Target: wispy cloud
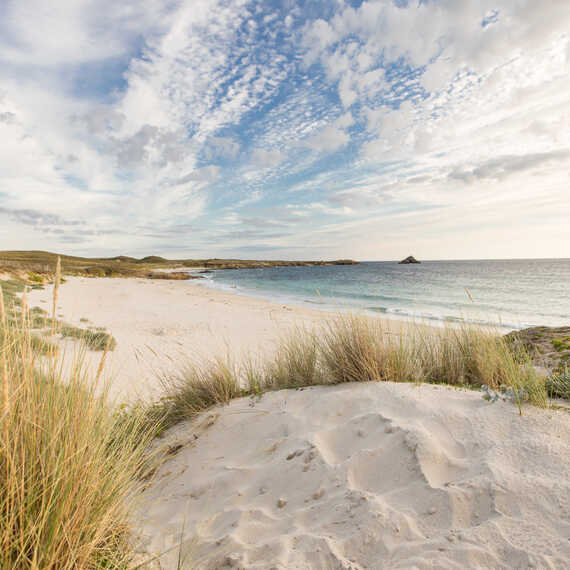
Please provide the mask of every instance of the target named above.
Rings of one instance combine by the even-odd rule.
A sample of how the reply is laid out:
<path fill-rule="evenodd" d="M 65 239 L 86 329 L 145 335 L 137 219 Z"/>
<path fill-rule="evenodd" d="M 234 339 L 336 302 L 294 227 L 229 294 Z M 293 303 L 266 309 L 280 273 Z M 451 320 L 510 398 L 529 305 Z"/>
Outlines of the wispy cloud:
<path fill-rule="evenodd" d="M 80 225 L 81 222 L 77 220 L 67 220 L 56 214 L 44 212 L 32 209 L 11 209 L 3 207 L 0 207 L 0 215 L 7 215 L 13 220 L 21 224 L 34 226 L 41 228 L 50 228 L 60 226 L 75 226 Z"/>

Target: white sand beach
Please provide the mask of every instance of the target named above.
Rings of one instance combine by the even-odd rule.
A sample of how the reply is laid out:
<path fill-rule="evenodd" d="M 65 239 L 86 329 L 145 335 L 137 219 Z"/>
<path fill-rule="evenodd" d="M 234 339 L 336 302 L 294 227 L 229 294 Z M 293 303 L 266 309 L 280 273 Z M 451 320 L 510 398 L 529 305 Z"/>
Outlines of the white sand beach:
<path fill-rule="evenodd" d="M 61 286 L 58 304 L 58 313 L 65 322 L 82 327 L 103 327 L 117 339 L 117 348 L 107 357 L 105 373 L 112 378 L 113 394 L 120 400 L 131 401 L 136 398 L 159 397 L 161 388 L 157 375 L 178 370 L 187 362 L 193 362 L 229 354 L 236 358 L 269 350 L 283 334 L 297 326 L 310 328 L 331 315 L 320 311 L 286 306 L 262 300 L 231 294 L 186 281 L 135 279 L 95 279 L 71 277 Z M 48 285 L 44 290 L 32 290 L 29 294 L 30 305 L 51 308 L 52 287 Z M 97 366 L 102 353 L 90 352 L 86 357 L 93 367 Z"/>
<path fill-rule="evenodd" d="M 332 313 L 313 309 L 290 306 L 210 288 L 192 281 L 178 281 L 116 278 L 112 279 L 98 279 L 71 277 L 61 287 L 58 299 L 58 314 L 64 321 L 79 327 L 102 327 L 116 338 L 118 347 L 106 357 L 105 374 L 112 379 L 112 393 L 118 400 L 131 401 L 137 398 L 147 399 L 160 396 L 162 387 L 158 376 L 180 370 L 187 362 L 197 362 L 228 355 L 237 360 L 270 352 L 282 337 L 296 328 L 310 329 L 333 317 Z M 51 310 L 52 286 L 47 285 L 44 290 L 29 291 L 29 305 Z M 385 320 L 386 331 L 398 332 L 406 327 L 406 323 L 395 320 Z M 101 352 L 88 352 L 87 360 L 94 370 L 98 367 Z"/>
<path fill-rule="evenodd" d="M 138 547 L 142 560 L 162 554 L 150 567 L 175 569 L 180 554 L 191 568 L 379 569 L 384 568 L 565 568 L 570 557 L 570 416 L 564 411 L 525 406 L 522 417 L 511 402 L 487 403 L 478 392 L 438 386 L 385 383 L 364 383 L 271 392 L 259 398 L 242 398 L 204 413 L 196 422 L 179 424 L 160 441 L 178 449 L 159 470 L 142 497 L 133 523 L 142 536 Z M 77 325 L 105 327 L 119 342 L 106 366 L 114 378 L 115 393 L 120 401 L 161 396 L 156 371 L 177 371 L 184 362 L 229 352 L 238 358 L 246 353 L 272 350 L 281 334 L 297 326 L 312 328 L 331 315 L 314 310 L 291 307 L 214 290 L 190 282 L 131 279 L 70 279 L 61 288 L 58 312 L 64 320 Z M 30 303 L 47 308 L 52 288 L 30 293 Z M 90 353 L 94 366 L 102 353 Z M 387 325 L 396 328 L 404 325 L 391 320 Z"/>
<path fill-rule="evenodd" d="M 0 570 L 570 570 L 570 0 L 0 0 Z"/>

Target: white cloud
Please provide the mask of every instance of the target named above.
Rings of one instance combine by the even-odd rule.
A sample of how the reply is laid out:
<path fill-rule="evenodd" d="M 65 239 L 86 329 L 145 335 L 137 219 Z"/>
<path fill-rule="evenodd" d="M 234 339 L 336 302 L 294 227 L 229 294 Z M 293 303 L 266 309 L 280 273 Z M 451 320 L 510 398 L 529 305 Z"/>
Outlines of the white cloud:
<path fill-rule="evenodd" d="M 330 124 L 325 126 L 306 140 L 304 144 L 313 149 L 320 152 L 333 152 L 340 149 L 350 142 L 350 137 L 346 131 L 346 129 L 353 125 L 354 121 L 351 112 L 346 112 Z"/>
<path fill-rule="evenodd" d="M 278 165 L 285 160 L 286 156 L 278 150 L 255 149 L 252 156 L 252 160 L 254 164 L 262 168 L 274 167 Z"/>
<path fill-rule="evenodd" d="M 3 6 L 2 22 L 0 26 L 0 59 L 13 65 L 44 66 L 54 66 L 122 57 L 136 49 L 136 44 L 140 36 L 158 32 L 163 28 L 166 9 L 171 3 L 157 0 L 129 0 L 118 2 L 103 0 L 95 3 L 88 0 L 63 0 L 47 3 L 42 0 L 27 0 L 23 2 L 6 2 Z"/>
<path fill-rule="evenodd" d="M 282 8 L 248 0 L 57 1 L 54 5 L 31 0 L 6 3 L 0 25 L 0 239 L 18 248 L 21 235 L 32 245 L 33 236 L 57 250 L 57 244 L 87 248 L 74 237 L 71 222 L 79 221 L 96 247 L 123 247 L 141 227 L 198 228 L 198 219 L 240 207 L 241 220 L 272 216 L 280 223 L 305 225 L 299 238 L 287 237 L 296 248 L 315 240 L 324 248 L 336 227 L 326 216 L 359 218 L 345 227 L 354 243 L 366 239 L 361 227 L 374 228 L 374 218 L 401 235 L 386 215 L 416 221 L 429 214 L 442 233 L 458 231 L 444 220 L 449 214 L 466 224 L 472 219 L 482 224 L 517 211 L 527 224 L 532 223 L 532 204 L 540 203 L 539 215 L 551 220 L 569 208 L 567 163 L 570 156 L 570 2 L 559 0 L 539 3 L 504 0 L 409 2 L 369 0 L 354 8 L 349 2 L 282 2 Z M 152 243 L 151 231 L 143 231 L 141 247 Z M 282 205 L 292 191 L 296 198 L 291 209 Z M 339 152 L 338 164 L 326 158 Z"/>
<path fill-rule="evenodd" d="M 0 59 L 11 63 L 0 76 L 0 129 L 11 129 L 0 148 L 0 163 L 6 167 L 1 187 L 7 188 L 3 202 L 21 209 L 32 205 L 78 212 L 88 204 L 98 204 L 88 216 L 94 223 L 115 227 L 119 218 L 146 223 L 182 213 L 191 218 L 202 213 L 206 203 L 205 188 L 219 178 L 218 166 L 196 169 L 198 152 L 208 160 L 236 159 L 241 145 L 230 137 L 215 134 L 222 126 L 236 124 L 242 115 L 273 92 L 285 75 L 284 58 L 276 52 L 262 66 L 247 55 L 254 37 L 242 37 L 245 43 L 238 54 L 233 45 L 247 11 L 245 2 L 214 2 L 199 0 L 174 4 L 148 0 L 140 3 L 99 5 L 84 3 L 62 2 L 48 10 L 42 3 L 9 4 L 9 17 L 0 27 L 10 31 L 0 38 L 18 37 L 18 45 L 0 39 Z M 126 92 L 105 104 L 68 94 L 71 83 L 67 76 L 62 83 L 56 71 L 28 72 L 29 65 L 56 67 L 114 60 L 134 55 L 125 74 Z M 277 150 L 257 153 L 256 160 L 276 166 L 285 157 Z M 219 92 L 230 74 L 233 81 L 225 93 Z M 28 26 L 30 13 L 38 26 Z M 143 58 L 137 55 L 143 45 Z"/>
<path fill-rule="evenodd" d="M 344 130 L 331 125 L 325 127 L 306 141 L 307 146 L 315 150 L 323 152 L 333 152 L 345 146 L 349 142 L 350 138 L 348 134 Z"/>
<path fill-rule="evenodd" d="M 212 137 L 207 143 L 204 150 L 205 156 L 208 160 L 214 160 L 218 158 L 223 158 L 232 159 L 237 157 L 240 147 L 239 143 L 234 140 L 230 137 Z"/>

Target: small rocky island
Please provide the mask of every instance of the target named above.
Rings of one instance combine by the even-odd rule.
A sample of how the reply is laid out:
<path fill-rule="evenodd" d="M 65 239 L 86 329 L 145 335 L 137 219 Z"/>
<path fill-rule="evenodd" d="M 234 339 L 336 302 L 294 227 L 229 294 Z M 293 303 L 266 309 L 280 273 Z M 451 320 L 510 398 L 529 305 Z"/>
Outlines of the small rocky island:
<path fill-rule="evenodd" d="M 417 260 L 412 256 L 408 256 L 408 257 L 399 262 L 399 264 L 417 264 L 421 263 L 421 262 Z"/>

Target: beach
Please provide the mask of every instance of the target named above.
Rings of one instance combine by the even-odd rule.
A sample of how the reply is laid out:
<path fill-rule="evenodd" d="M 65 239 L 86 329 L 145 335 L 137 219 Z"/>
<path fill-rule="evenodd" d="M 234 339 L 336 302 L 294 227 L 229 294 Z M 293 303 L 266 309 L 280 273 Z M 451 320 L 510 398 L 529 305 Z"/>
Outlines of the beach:
<path fill-rule="evenodd" d="M 328 312 L 285 305 L 265 300 L 212 289 L 192 281 L 179 281 L 136 279 L 100 279 L 69 277 L 61 287 L 58 303 L 58 316 L 66 322 L 83 328 L 102 327 L 117 339 L 117 347 L 106 357 L 105 370 L 106 377 L 111 379 L 112 395 L 120 401 L 133 401 L 138 398 L 146 399 L 160 397 L 162 388 L 159 377 L 180 371 L 187 363 L 199 363 L 215 358 L 229 356 L 237 361 L 270 353 L 282 337 L 297 328 L 311 330 L 335 315 Z M 29 292 L 29 304 L 46 309 L 51 307 L 52 285 L 47 285 L 44 290 L 35 289 Z M 85 358 L 92 370 L 97 370 L 102 353 L 89 351 Z M 386 330 L 398 332 L 406 323 L 394 320 L 386 321 Z"/>
<path fill-rule="evenodd" d="M 168 449 L 167 458 L 146 486 L 132 515 L 138 560 L 155 569 L 176 568 L 180 559 L 194 568 L 295 568 L 318 569 L 439 568 L 562 568 L 570 556 L 569 456 L 570 424 L 567 411 L 526 406 L 522 417 L 512 402 L 489 403 L 478 392 L 450 386 L 385 382 L 360 382 L 284 390 L 234 399 L 229 405 L 210 408 L 192 421 L 180 423 L 154 442 L 157 448 Z M 300 328 L 315 330 L 333 315 L 212 289 L 194 282 L 135 279 L 69 278 L 61 287 L 57 314 L 72 325 L 103 327 L 118 340 L 105 365 L 117 403 L 157 399 L 161 396 L 160 376 L 176 373 L 188 362 L 201 362 L 219 356 L 236 358 L 268 356 L 285 333 Z M 45 307 L 50 302 L 51 286 L 29 292 L 30 304 Z M 409 324 L 392 320 L 383 322 L 390 332 L 401 335 Z M 88 360 L 95 369 L 102 353 L 89 351 Z"/>
<path fill-rule="evenodd" d="M 300 0 L 0 1 L 0 570 L 570 570 L 570 1 Z"/>

